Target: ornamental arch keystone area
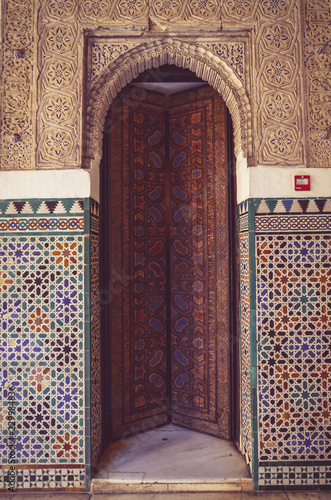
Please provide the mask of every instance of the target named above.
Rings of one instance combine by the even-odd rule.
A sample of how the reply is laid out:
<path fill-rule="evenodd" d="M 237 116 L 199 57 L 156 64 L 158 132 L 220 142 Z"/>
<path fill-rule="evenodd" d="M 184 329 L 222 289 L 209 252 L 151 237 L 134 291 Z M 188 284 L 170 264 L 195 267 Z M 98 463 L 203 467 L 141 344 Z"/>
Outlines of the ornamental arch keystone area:
<path fill-rule="evenodd" d="M 179 67 L 188 68 L 199 77 L 207 82 L 221 95 L 228 107 L 233 121 L 235 148 L 236 155 L 241 152 L 244 157 L 252 156 L 252 132 L 250 103 L 243 84 L 236 75 L 232 69 L 222 58 L 203 48 L 190 45 L 179 40 L 166 39 L 133 48 L 120 56 L 103 71 L 88 93 L 86 136 L 87 150 L 87 157 L 93 158 L 96 153 L 101 154 L 103 128 L 106 114 L 113 100 L 121 89 L 145 70 L 151 68 L 157 68 L 165 64 L 173 64 Z"/>

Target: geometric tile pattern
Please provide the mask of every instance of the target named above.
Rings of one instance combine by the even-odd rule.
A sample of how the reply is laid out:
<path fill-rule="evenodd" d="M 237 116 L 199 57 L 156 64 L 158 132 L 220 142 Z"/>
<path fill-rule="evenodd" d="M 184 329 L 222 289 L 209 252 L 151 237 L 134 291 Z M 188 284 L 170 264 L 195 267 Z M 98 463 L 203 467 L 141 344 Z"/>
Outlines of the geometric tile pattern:
<path fill-rule="evenodd" d="M 61 217 L 62 218 L 51 218 L 47 219 L 43 218 L 25 218 L 27 219 L 20 218 L 0 219 L 0 232 L 4 232 L 9 231 L 13 232 L 15 231 L 19 232 L 44 231 L 54 230 L 61 231 L 75 231 L 80 229 L 84 229 L 84 217 L 77 218 L 69 217 L 65 218 Z"/>
<path fill-rule="evenodd" d="M 239 232 L 248 231 L 248 214 L 244 215 L 239 218 Z"/>
<path fill-rule="evenodd" d="M 247 200 L 245 200 L 238 205 L 238 211 L 240 220 L 241 219 L 243 215 L 248 213 L 248 209 L 249 203 L 248 205 L 249 201 Z"/>
<path fill-rule="evenodd" d="M 50 231 L 63 232 L 81 232 L 84 228 L 84 200 L 63 199 L 65 200 L 41 200 L 5 201 L 0 203 L 0 233 L 13 232 L 37 232 L 37 233 Z"/>
<path fill-rule="evenodd" d="M 318 489 L 324 486 L 331 486 L 331 465 L 320 465 L 316 464 L 312 465 L 282 465 L 276 464 L 272 466 L 259 466 L 259 483 L 260 489 L 277 489 L 274 487 L 281 486 L 283 490 L 285 486 L 302 487 L 307 486 L 307 489 L 315 486 Z"/>
<path fill-rule="evenodd" d="M 2 439 L 0 445 L 2 465 L 10 464 L 13 458 L 16 474 L 16 487 L 33 488 L 42 481 L 45 488 L 59 482 L 69 488 L 85 487 L 85 470 L 76 468 L 85 466 L 85 402 L 84 299 L 84 234 L 56 234 L 51 230 L 41 234 L 26 235 L 18 233 L 14 235 L 7 232 L 0 240 L 0 332 L 1 336 L 0 353 L 0 406 Z M 71 208 L 76 203 L 72 199 Z M 75 470 L 69 473 L 67 468 Z M 65 474 L 59 470 L 66 470 Z"/>
<path fill-rule="evenodd" d="M 291 234 L 256 235 L 257 289 L 258 304 L 257 315 L 259 372 L 260 460 L 316 460 L 331 459 L 331 423 L 330 419 L 331 389 L 331 328 L 330 305 L 331 279 L 331 234 L 298 234 L 292 235 Z"/>
<path fill-rule="evenodd" d="M 322 214 L 331 213 L 331 199 L 261 199 L 259 200 L 255 200 L 256 210 L 255 209 L 257 215 L 262 214 L 303 214 L 307 213 L 313 215 L 318 213 Z M 240 205 L 244 207 L 244 204 Z"/>
<path fill-rule="evenodd" d="M 15 471 L 15 490 L 26 491 L 31 489 L 44 491 L 48 489 L 55 489 L 58 491 L 85 491 L 85 467 L 81 466 L 77 467 L 60 465 L 54 467 L 46 466 L 38 468 L 31 466 L 25 468 L 17 467 Z M 8 492 L 9 479 L 9 470 L 3 467 L 0 471 L 0 492 L 4 493 Z"/>
<path fill-rule="evenodd" d="M 283 216 L 279 215 L 277 216 L 260 216 L 256 217 L 256 223 L 255 228 L 257 231 L 266 232 L 284 231 L 289 233 L 305 231 L 310 231 L 310 232 L 331 230 L 331 216 L 329 215 L 322 216 L 318 215 L 314 216 L 313 215 L 297 216 Z"/>
<path fill-rule="evenodd" d="M 2 201 L 0 205 L 0 212 L 3 216 L 22 215 L 45 215 L 54 214 L 58 215 L 67 214 L 84 214 L 84 200 L 79 199 L 43 200 L 38 199 L 39 200 L 6 201 Z"/>
<path fill-rule="evenodd" d="M 251 352 L 250 343 L 250 325 L 249 268 L 249 246 L 248 231 L 240 233 L 240 302 L 241 346 L 241 437 L 242 451 L 246 459 L 246 463 L 252 468 L 252 449 L 251 445 L 252 439 L 251 414 L 251 361 L 250 356 Z"/>
<path fill-rule="evenodd" d="M 258 383 L 259 405 L 258 411 L 260 444 L 259 453 L 260 466 L 259 487 L 263 489 L 286 486 L 290 487 L 305 486 L 312 488 L 331 484 L 331 304 L 331 228 L 326 213 L 330 212 L 331 200 L 256 200 L 255 235 L 258 362 Z M 272 214 L 281 213 L 281 218 Z"/>
<path fill-rule="evenodd" d="M 96 81 L 103 71 L 110 63 L 115 61 L 119 56 L 131 49 L 137 46 L 137 43 L 128 44 L 108 43 L 104 43 L 96 42 L 91 44 L 91 55 L 93 64 L 92 67 L 92 82 Z"/>

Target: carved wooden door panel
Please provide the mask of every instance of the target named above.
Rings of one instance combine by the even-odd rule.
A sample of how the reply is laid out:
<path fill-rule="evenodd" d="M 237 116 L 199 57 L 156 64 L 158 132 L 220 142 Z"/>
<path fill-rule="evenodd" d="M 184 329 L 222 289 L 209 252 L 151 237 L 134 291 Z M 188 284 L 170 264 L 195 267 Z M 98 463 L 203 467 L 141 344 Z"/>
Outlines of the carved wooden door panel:
<path fill-rule="evenodd" d="M 227 194 L 225 146 L 225 105 L 218 95 L 208 87 L 172 96 L 167 104 L 165 96 L 128 87 L 112 106 L 110 116 L 111 132 L 108 137 L 110 189 L 110 256 L 112 291 L 110 304 L 112 433 L 113 440 L 170 422 L 221 437 L 229 438 L 229 362 L 228 293 Z"/>
<path fill-rule="evenodd" d="M 111 268 L 114 279 L 110 312 L 112 383 L 111 393 L 112 415 L 112 435 L 114 439 L 168 422 L 167 395 L 166 293 L 165 192 L 165 101 L 162 95 L 137 90 L 129 86 L 112 107 L 110 119 L 111 132 L 108 136 L 110 140 L 110 256 Z"/>
<path fill-rule="evenodd" d="M 229 438 L 229 375 L 228 277 L 229 271 L 228 238 L 226 144 L 226 110 L 224 102 L 210 86 L 172 96 L 169 102 L 169 131 L 171 192 L 171 235 L 170 239 L 171 263 L 171 340 L 172 362 L 171 391 L 173 423 L 225 438 Z"/>

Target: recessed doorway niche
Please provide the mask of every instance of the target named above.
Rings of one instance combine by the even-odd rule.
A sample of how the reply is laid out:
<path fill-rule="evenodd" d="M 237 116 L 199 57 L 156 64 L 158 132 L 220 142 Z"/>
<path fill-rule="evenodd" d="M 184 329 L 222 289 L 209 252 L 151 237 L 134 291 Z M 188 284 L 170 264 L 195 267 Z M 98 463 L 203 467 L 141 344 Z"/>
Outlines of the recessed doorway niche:
<path fill-rule="evenodd" d="M 110 443 L 169 424 L 235 442 L 237 438 L 237 393 L 236 274 L 234 181 L 231 122 L 225 103 L 216 91 L 189 71 L 171 66 L 162 66 L 142 74 L 122 91 L 113 102 L 106 118 L 101 176 L 101 224 L 102 293 L 103 435 L 104 449 Z"/>

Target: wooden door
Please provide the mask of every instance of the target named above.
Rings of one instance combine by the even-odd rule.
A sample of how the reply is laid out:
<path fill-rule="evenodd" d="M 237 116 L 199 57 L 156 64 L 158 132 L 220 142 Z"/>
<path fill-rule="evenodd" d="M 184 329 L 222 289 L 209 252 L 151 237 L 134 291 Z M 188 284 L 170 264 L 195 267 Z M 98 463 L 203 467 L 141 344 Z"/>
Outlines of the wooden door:
<path fill-rule="evenodd" d="M 228 284 L 229 266 L 226 149 L 226 109 L 224 103 L 215 91 L 207 86 L 166 98 L 163 94 L 127 87 L 112 106 L 108 118 L 111 130 L 104 148 L 108 151 L 109 207 L 109 259 L 111 283 L 110 324 L 111 408 L 112 440 L 170 422 L 220 437 L 229 438 L 229 355 Z"/>
<path fill-rule="evenodd" d="M 229 366 L 228 283 L 229 265 L 226 148 L 226 108 L 224 102 L 214 90 L 208 86 L 174 96 L 169 100 L 169 133 L 171 185 L 171 264 L 171 339 L 172 361 L 172 423 L 225 438 L 229 437 Z"/>

